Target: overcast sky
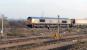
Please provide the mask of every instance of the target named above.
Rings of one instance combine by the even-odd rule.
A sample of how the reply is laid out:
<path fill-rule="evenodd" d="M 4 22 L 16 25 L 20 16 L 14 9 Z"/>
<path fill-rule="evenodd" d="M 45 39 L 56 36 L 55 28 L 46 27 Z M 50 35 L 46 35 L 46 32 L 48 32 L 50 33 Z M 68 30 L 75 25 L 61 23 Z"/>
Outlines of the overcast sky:
<path fill-rule="evenodd" d="M 61 15 L 60 16 L 72 18 L 87 18 L 87 0 L 0 0 L 0 14 L 4 14 L 6 16 L 10 18 L 26 18 L 28 16 L 38 16 L 53 17 L 57 17 L 57 14 Z"/>

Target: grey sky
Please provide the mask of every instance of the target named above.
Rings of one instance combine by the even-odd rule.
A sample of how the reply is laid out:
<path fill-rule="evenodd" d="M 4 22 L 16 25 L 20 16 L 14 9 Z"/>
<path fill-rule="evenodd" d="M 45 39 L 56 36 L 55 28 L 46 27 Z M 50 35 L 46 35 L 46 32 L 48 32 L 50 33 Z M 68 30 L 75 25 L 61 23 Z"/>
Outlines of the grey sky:
<path fill-rule="evenodd" d="M 10 18 L 24 18 L 28 16 L 42 16 L 43 13 L 43 16 L 50 17 L 56 17 L 58 13 L 59 15 L 60 13 L 60 17 L 61 16 L 72 18 L 87 18 L 87 13 L 86 15 L 87 11 L 87 0 L 0 0 L 0 14 L 5 14 L 5 16 L 8 16 Z"/>

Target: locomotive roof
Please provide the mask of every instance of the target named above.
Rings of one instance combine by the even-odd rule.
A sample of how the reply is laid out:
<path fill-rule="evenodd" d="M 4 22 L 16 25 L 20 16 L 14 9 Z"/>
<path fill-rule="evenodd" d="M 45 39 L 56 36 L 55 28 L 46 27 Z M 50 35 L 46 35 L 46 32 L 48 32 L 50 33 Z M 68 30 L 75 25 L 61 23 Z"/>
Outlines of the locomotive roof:
<path fill-rule="evenodd" d="M 42 19 L 59 19 L 56 17 L 32 17 L 30 18 Z M 69 19 L 67 18 L 58 18 L 61 19 Z"/>

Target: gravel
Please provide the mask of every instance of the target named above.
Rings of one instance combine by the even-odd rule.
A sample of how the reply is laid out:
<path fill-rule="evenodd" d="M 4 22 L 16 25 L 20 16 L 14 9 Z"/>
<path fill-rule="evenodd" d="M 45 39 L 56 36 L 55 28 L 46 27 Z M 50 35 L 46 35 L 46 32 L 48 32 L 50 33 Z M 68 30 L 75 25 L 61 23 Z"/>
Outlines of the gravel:
<path fill-rule="evenodd" d="M 81 42 L 83 43 L 79 43 L 72 46 L 72 48 L 66 50 L 87 50 L 87 42 Z"/>

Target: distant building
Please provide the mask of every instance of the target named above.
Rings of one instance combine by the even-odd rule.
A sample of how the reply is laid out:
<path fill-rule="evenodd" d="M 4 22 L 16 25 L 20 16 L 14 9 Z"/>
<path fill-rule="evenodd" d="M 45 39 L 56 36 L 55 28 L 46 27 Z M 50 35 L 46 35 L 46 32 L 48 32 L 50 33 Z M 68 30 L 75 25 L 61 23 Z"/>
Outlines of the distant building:
<path fill-rule="evenodd" d="M 87 25 L 87 19 L 77 19 L 75 20 L 76 24 L 77 25 Z"/>

